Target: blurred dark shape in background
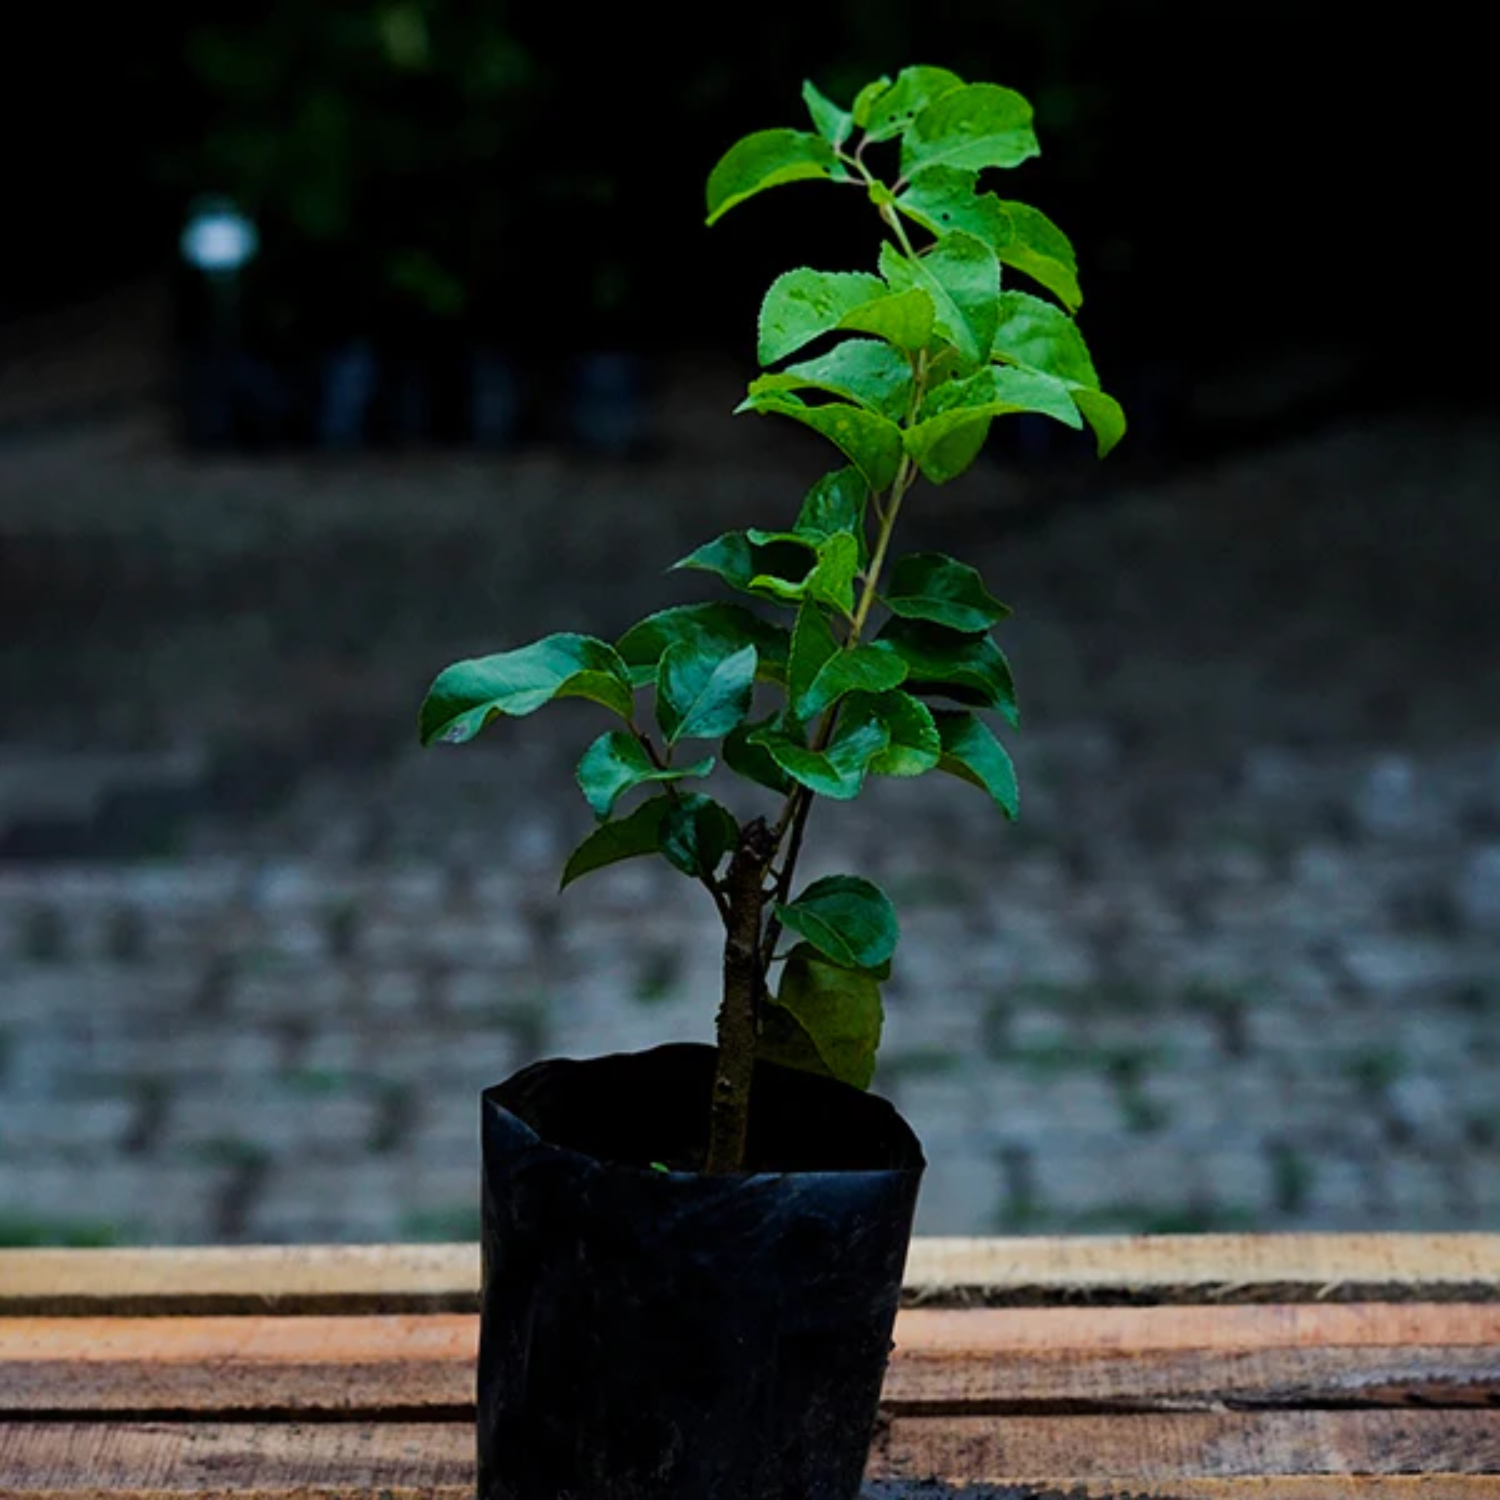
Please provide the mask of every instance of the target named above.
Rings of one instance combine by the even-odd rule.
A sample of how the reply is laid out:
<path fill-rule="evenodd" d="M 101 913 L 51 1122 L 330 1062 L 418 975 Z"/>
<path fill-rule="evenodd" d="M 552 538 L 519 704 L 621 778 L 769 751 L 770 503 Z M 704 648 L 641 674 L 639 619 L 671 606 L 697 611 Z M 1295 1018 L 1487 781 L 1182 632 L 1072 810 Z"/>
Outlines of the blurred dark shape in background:
<path fill-rule="evenodd" d="M 1272 402 L 1278 416 L 1470 388 L 1472 325 L 1494 294 L 1465 265 L 1466 222 L 1477 222 L 1477 179 L 1461 166 L 1479 121 L 1476 50 L 1432 8 L 1398 26 L 1354 5 L 1139 3 L 853 0 L 816 6 L 762 5 L 743 15 L 672 25 L 634 6 L 472 5 L 458 0 L 243 0 L 206 7 L 166 4 L 82 20 L 71 7 L 28 7 L 1 69 L 12 161 L 0 319 L 69 301 L 167 266 L 192 203 L 206 193 L 226 196 L 259 228 L 260 250 L 225 289 L 178 265 L 179 333 L 187 359 L 189 437 L 255 445 L 572 438 L 618 455 L 642 440 L 649 356 L 687 343 L 747 354 L 756 301 L 794 243 L 812 261 L 836 267 L 857 258 L 864 202 L 804 187 L 777 194 L 708 235 L 701 223 L 702 181 L 720 150 L 747 129 L 799 120 L 802 75 L 841 99 L 878 73 L 921 59 L 1017 87 L 1035 101 L 1044 156 L 1009 182 L 1058 221 L 1082 248 L 1087 328 L 1102 367 L 1135 416 L 1138 451 L 1207 436 L 1233 423 L 1194 396 L 1200 374 L 1296 347 L 1304 369 Z"/>

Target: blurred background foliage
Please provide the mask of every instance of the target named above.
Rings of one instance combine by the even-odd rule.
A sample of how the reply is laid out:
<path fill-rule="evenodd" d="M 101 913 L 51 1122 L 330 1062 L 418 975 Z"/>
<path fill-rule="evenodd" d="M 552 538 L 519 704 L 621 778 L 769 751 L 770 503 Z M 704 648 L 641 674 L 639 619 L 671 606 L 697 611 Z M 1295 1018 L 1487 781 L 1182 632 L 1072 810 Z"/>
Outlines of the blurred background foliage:
<path fill-rule="evenodd" d="M 1391 280 L 1406 264 L 1418 285 L 1454 274 L 1476 195 L 1457 164 L 1479 118 L 1475 55 L 1437 10 L 1386 23 L 1357 8 L 1286 0 L 1207 6 L 1183 0 L 835 0 L 669 20 L 643 7 L 473 3 L 468 0 L 220 0 L 208 8 L 172 1 L 81 16 L 72 7 L 27 6 L 1 72 L 14 157 L 3 312 L 138 271 L 170 254 L 187 205 L 200 193 L 227 193 L 256 218 L 263 236 L 250 302 L 257 339 L 304 344 L 349 337 L 429 341 L 452 331 L 519 348 L 722 344 L 742 354 L 756 298 L 792 251 L 833 265 L 853 255 L 862 204 L 802 187 L 707 235 L 701 224 L 702 181 L 721 149 L 746 129 L 798 120 L 802 76 L 843 98 L 869 77 L 919 59 L 1018 87 L 1036 102 L 1045 156 L 1006 186 L 1050 212 L 1082 247 L 1089 333 L 1103 357 L 1184 361 L 1278 343 L 1294 330 L 1388 357 Z M 1464 348 L 1461 329 L 1431 318 L 1409 377 L 1425 379 Z"/>

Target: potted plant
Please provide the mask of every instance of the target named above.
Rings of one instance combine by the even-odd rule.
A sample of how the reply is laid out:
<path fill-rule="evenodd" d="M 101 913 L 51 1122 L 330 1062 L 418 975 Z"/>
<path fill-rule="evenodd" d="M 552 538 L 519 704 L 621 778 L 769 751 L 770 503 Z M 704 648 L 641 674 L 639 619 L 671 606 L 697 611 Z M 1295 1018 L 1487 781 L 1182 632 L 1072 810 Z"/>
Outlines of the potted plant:
<path fill-rule="evenodd" d="M 1016 166 L 1037 153 L 1030 106 L 1014 91 L 918 66 L 864 87 L 847 110 L 804 87 L 815 130 L 765 129 L 733 145 L 708 178 L 708 222 L 769 187 L 814 177 L 866 195 L 885 232 L 875 271 L 789 270 L 769 287 L 759 319 L 759 375 L 740 409 L 788 417 L 829 439 L 845 463 L 812 485 L 790 525 L 727 533 L 675 565 L 710 573 L 770 612 L 723 600 L 665 608 L 614 642 L 567 633 L 443 670 L 420 709 L 422 742 L 467 742 L 498 715 L 526 715 L 560 696 L 590 699 L 616 718 L 583 753 L 576 776 L 599 825 L 566 860 L 562 886 L 622 859 L 657 854 L 702 887 L 726 934 L 716 1047 L 679 1045 L 585 1061 L 541 1061 L 482 1095 L 484 1288 L 478 1386 L 481 1500 L 751 1500 L 846 1500 L 858 1493 L 885 1365 L 923 1158 L 914 1135 L 891 1107 L 868 1093 L 882 1023 L 880 990 L 898 942 L 897 916 L 884 893 L 856 873 L 798 883 L 797 867 L 815 798 L 853 799 L 870 775 L 913 777 L 937 769 L 973 782 L 1008 819 L 1018 812 L 1013 764 L 984 717 L 1018 723 L 1011 671 L 989 632 L 1009 614 L 972 568 L 946 555 L 894 551 L 896 522 L 916 481 L 949 482 L 973 464 L 996 417 L 1035 412 L 1093 432 L 1102 453 L 1123 434 L 1121 408 L 1101 390 L 1073 316 L 1080 298 L 1070 243 L 1041 213 L 980 188 L 981 172 Z M 770 796 L 766 811 L 739 817 L 700 788 L 718 770 Z M 1007 284 L 1014 270 L 1055 301 Z"/>

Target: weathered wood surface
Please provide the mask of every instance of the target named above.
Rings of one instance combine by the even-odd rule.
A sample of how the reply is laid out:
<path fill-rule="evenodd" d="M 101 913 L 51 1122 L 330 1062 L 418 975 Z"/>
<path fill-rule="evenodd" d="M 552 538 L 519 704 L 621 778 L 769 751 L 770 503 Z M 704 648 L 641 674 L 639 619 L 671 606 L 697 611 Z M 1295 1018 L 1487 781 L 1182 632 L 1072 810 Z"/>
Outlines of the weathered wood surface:
<path fill-rule="evenodd" d="M 1500 1500 L 1500 1238 L 1481 1236 L 1306 1237 L 1093 1241 L 918 1241 L 907 1278 L 914 1306 L 901 1312 L 870 1473 L 870 1500 L 1017 1500 L 1045 1495 L 1104 1500 Z M 468 1500 L 472 1493 L 472 1401 L 477 1263 L 472 1246 L 252 1251 L 0 1252 L 0 1496 L 7 1500 L 373 1500 Z"/>
<path fill-rule="evenodd" d="M 1110 1417 L 894 1420 L 877 1437 L 870 1478 L 915 1481 L 934 1475 L 953 1485 L 987 1483 L 1063 1490 L 1086 1480 L 1097 1493 L 1182 1496 L 1189 1481 L 1320 1475 L 1345 1480 L 1327 1494 L 1352 1493 L 1352 1475 L 1464 1475 L 1485 1480 L 1465 1493 L 1493 1498 L 1500 1488 L 1500 1426 L 1489 1414 L 1434 1412 L 1283 1412 Z M 142 1500 L 189 1495 L 288 1497 L 459 1495 L 472 1486 L 473 1430 L 465 1422 L 302 1423 L 38 1423 L 0 1425 L 0 1490 L 11 1500 L 58 1496 Z M 1285 1497 L 1285 1479 L 1258 1493 Z M 1448 1479 L 1432 1495 L 1460 1493 Z"/>
<path fill-rule="evenodd" d="M 1184 1410 L 1297 1405 L 1487 1405 L 1500 1403 L 1500 1304 L 1380 1304 L 1078 1309 L 906 1310 L 900 1315 L 884 1399 L 890 1412 L 1019 1413 L 1031 1410 Z M 0 1319 L 0 1414 L 189 1413 L 377 1414 L 390 1411 L 462 1414 L 471 1404 L 478 1321 L 470 1314 L 275 1317 L 262 1314 L 236 1317 Z"/>
<path fill-rule="evenodd" d="M 1072 1302 L 1106 1305 L 1335 1301 L 1500 1302 L 1500 1234 L 1396 1234 L 972 1239 L 915 1239 L 906 1270 L 907 1301 L 913 1304 L 1051 1306 Z M 472 1311 L 476 1306 L 479 1266 L 477 1247 L 466 1245 L 215 1248 L 172 1250 L 0 1250 L 0 1315 L 201 1314 L 270 1311 L 307 1314 Z"/>

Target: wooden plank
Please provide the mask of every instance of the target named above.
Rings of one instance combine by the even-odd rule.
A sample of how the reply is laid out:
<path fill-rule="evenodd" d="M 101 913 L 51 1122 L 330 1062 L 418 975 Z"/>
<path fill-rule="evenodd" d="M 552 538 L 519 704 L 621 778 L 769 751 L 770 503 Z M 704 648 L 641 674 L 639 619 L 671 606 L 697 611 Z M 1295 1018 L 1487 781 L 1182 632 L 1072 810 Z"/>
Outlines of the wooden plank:
<path fill-rule="evenodd" d="M 913 1483 L 913 1499 L 936 1500 L 928 1476 L 953 1485 L 956 1498 L 983 1484 L 1005 1485 L 1008 1500 L 1025 1493 L 1200 1500 L 1496 1500 L 1500 1477 L 1478 1474 L 1500 1446 L 1495 1417 L 1424 1413 L 1314 1413 L 1295 1423 L 1286 1415 L 988 1421 L 936 1432 L 932 1423 L 894 1423 L 883 1435 L 869 1470 L 883 1500 L 902 1496 L 901 1479 Z M 0 1426 L 0 1493 L 12 1500 L 237 1500 L 472 1500 L 473 1429 L 470 1423 L 358 1424 L 23 1423 Z M 1377 1470 L 1453 1456 L 1452 1466 L 1424 1475 L 1379 1474 Z M 1268 1458 L 1259 1472 L 1226 1472 Z M 1024 1464 L 1007 1476 L 1000 1461 Z M 1153 1424 L 1149 1436 L 1130 1427 Z"/>
<path fill-rule="evenodd" d="M 1031 1407 L 1172 1410 L 1233 1405 L 1464 1403 L 1500 1402 L 1500 1305 L 1411 1304 L 1062 1309 L 911 1310 L 900 1313 L 884 1398 L 894 1412 L 1019 1412 Z M 471 1406 L 478 1321 L 472 1314 L 280 1317 L 0 1319 L 0 1413 L 301 1413 L 458 1412 Z"/>
<path fill-rule="evenodd" d="M 1500 1475 L 1500 1411 L 1306 1410 L 1291 1411 L 1094 1415 L 1001 1418 L 985 1417 L 894 1418 L 882 1424 L 872 1456 L 872 1471 L 903 1478 L 937 1477 L 995 1483 L 1032 1475 L 1064 1475 L 1080 1480 L 1128 1478 L 1156 1483 L 1188 1478 L 1288 1475 L 1431 1474 Z"/>
<path fill-rule="evenodd" d="M 473 1500 L 474 1430 L 471 1423 L 373 1424 L 102 1424 L 33 1423 L 0 1426 L 0 1494 L 10 1499 L 145 1500 L 190 1494 L 197 1500 L 332 1500 L 336 1497 L 389 1500 Z"/>
<path fill-rule="evenodd" d="M 1500 1234 L 1298 1234 L 914 1240 L 906 1271 L 907 1301 L 951 1305 L 1042 1305 L 1063 1302 L 1129 1304 L 1336 1301 L 1500 1301 Z"/>
<path fill-rule="evenodd" d="M 1046 1305 L 1073 1302 L 1102 1305 L 1345 1301 L 1433 1301 L 1500 1302 L 1500 1234 L 1385 1234 L 971 1239 L 916 1239 L 908 1259 L 906 1300 L 913 1305 Z M 0 1250 L 0 1315 L 195 1314 L 265 1312 L 306 1314 L 471 1311 L 476 1306 L 480 1264 L 476 1245 L 218 1247 L 177 1250 Z"/>

